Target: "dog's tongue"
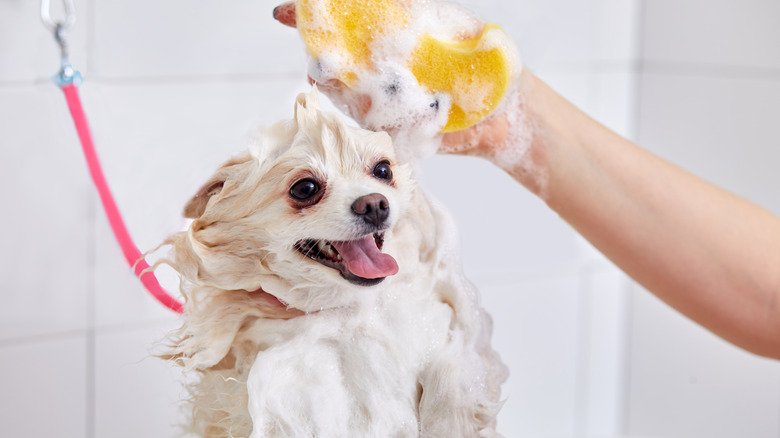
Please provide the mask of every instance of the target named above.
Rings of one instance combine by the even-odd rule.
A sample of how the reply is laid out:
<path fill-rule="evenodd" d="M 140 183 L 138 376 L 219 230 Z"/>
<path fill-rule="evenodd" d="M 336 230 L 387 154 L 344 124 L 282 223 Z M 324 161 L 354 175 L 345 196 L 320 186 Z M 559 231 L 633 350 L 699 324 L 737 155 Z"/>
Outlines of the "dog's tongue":
<path fill-rule="evenodd" d="M 393 257 L 387 254 L 380 252 L 372 235 L 369 235 L 361 239 L 352 241 L 337 241 L 331 242 L 341 256 L 347 268 L 351 273 L 360 277 L 370 279 L 381 278 L 396 274 L 398 271 L 398 267 L 397 263 Z"/>

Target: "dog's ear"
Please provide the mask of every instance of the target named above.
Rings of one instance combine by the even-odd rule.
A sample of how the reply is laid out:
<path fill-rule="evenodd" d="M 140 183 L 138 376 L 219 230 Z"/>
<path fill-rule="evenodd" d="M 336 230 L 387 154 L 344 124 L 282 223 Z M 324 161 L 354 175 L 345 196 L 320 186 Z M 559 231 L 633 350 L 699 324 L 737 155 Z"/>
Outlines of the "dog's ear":
<path fill-rule="evenodd" d="M 237 178 L 241 180 L 239 168 L 243 165 L 252 160 L 251 154 L 246 151 L 233 157 L 221 165 L 208 181 L 186 205 L 183 213 L 185 218 L 195 219 L 202 216 L 210 199 L 221 192 L 228 181 Z"/>
<path fill-rule="evenodd" d="M 300 93 L 296 99 L 294 114 L 294 119 L 300 129 L 304 129 L 317 121 L 319 113 L 319 99 L 317 87 L 315 83 L 310 93 Z"/>
<path fill-rule="evenodd" d="M 198 192 L 185 206 L 183 214 L 185 218 L 195 219 L 200 217 L 204 212 L 211 197 L 220 192 L 224 185 L 224 181 L 211 181 L 203 186 Z"/>

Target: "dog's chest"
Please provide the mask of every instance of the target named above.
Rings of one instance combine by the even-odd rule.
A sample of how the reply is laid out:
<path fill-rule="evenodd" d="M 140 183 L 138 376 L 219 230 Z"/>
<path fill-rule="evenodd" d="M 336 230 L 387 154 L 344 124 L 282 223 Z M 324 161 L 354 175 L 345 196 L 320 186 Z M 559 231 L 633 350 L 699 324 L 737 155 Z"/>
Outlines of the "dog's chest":
<path fill-rule="evenodd" d="M 299 430 L 303 434 L 316 431 L 315 436 L 337 436 L 345 430 L 361 431 L 361 436 L 418 436 L 419 376 L 431 359 L 446 341 L 451 312 L 449 307 L 441 303 L 390 301 L 349 314 L 336 312 L 310 315 L 297 321 L 296 334 L 287 341 L 260 352 L 257 356 L 247 383 L 251 413 L 256 431 L 265 429 L 269 436 L 275 435 L 269 429 L 285 423 L 297 428 L 307 424 L 314 429 Z"/>

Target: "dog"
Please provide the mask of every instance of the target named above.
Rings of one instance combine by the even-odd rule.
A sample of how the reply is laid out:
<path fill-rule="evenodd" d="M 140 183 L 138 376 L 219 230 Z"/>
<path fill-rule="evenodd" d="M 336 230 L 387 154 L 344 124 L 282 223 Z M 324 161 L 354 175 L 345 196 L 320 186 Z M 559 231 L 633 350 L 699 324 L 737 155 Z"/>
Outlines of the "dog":
<path fill-rule="evenodd" d="M 185 206 L 185 216 L 193 220 L 187 230 L 168 237 L 171 254 L 164 262 L 179 272 L 186 301 L 182 327 L 171 336 L 170 358 L 192 372 L 188 386 L 192 416 L 190 431 L 205 437 L 496 437 L 496 416 L 501 406 L 500 389 L 508 371 L 490 345 L 492 322 L 480 305 L 477 291 L 463 275 L 457 252 L 457 232 L 449 215 L 414 183 L 412 165 L 396 162 L 389 134 L 349 126 L 335 114 L 320 111 L 316 86 L 310 94 L 297 96 L 293 118 L 259 131 L 248 150 L 226 162 Z"/>

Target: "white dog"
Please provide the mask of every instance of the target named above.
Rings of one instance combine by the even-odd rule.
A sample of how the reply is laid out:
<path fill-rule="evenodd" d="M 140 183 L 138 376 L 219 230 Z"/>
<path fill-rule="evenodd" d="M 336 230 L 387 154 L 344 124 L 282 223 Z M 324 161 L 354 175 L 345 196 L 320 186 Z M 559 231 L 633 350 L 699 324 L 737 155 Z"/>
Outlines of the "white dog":
<path fill-rule="evenodd" d="M 475 289 L 463 276 L 455 248 L 456 232 L 448 215 L 430 201 L 413 182 L 409 165 L 396 163 L 389 135 L 348 126 L 334 114 L 319 112 L 316 89 L 310 94 L 297 97 L 294 120 L 281 122 L 261 132 L 248 152 L 224 164 L 185 209 L 185 215 L 194 219 L 188 230 L 172 236 L 173 256 L 167 262 L 181 274 L 186 302 L 183 327 L 176 333 L 171 357 L 187 368 L 198 371 L 190 387 L 194 432 L 208 437 L 430 437 L 444 438 L 497 436 L 494 419 L 500 407 L 500 386 L 508 372 L 489 344 L 491 319 L 480 307 Z"/>

